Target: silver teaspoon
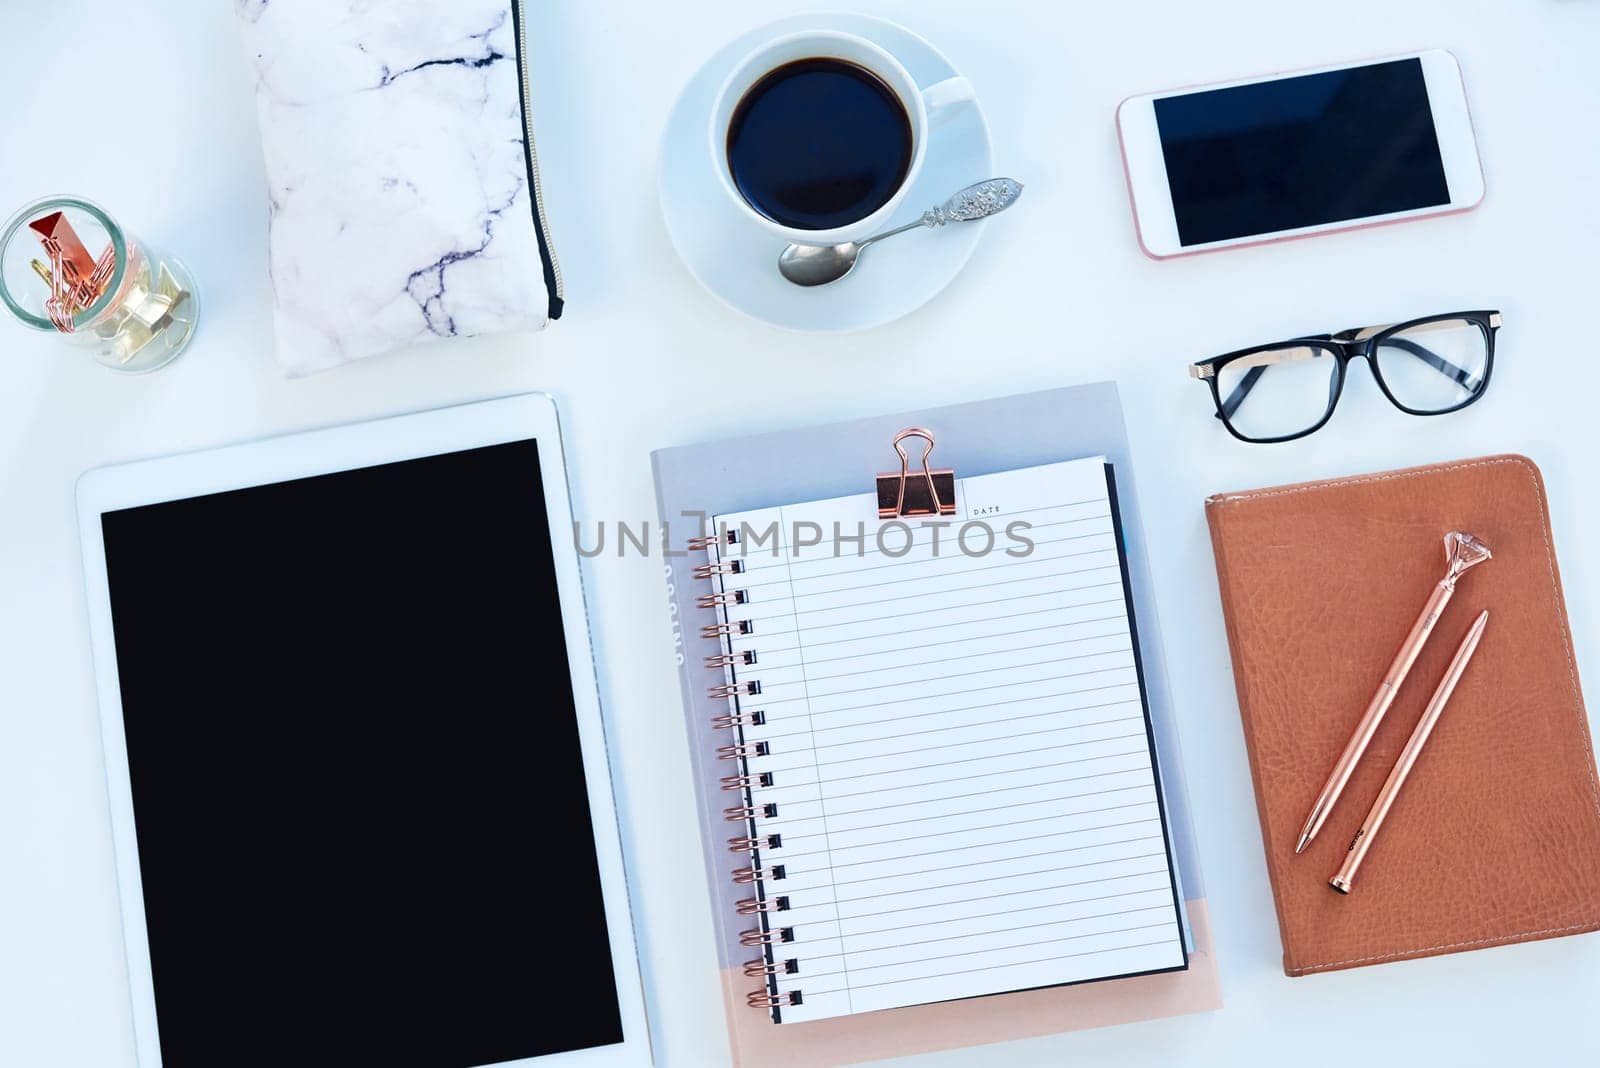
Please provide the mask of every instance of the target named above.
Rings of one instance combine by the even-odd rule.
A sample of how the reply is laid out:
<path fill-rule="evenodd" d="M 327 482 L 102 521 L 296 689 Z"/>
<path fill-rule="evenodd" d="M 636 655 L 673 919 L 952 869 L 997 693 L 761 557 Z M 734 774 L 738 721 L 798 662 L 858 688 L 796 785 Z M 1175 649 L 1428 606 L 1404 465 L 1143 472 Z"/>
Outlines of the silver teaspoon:
<path fill-rule="evenodd" d="M 967 187 L 954 194 L 944 204 L 925 211 L 917 221 L 885 231 L 859 241 L 827 246 L 789 244 L 779 258 L 780 273 L 790 282 L 807 287 L 827 284 L 844 277 L 854 268 L 863 250 L 871 244 L 913 229 L 940 227 L 949 222 L 973 221 L 999 213 L 1013 204 L 1021 194 L 1024 185 L 1012 178 L 992 178 Z"/>

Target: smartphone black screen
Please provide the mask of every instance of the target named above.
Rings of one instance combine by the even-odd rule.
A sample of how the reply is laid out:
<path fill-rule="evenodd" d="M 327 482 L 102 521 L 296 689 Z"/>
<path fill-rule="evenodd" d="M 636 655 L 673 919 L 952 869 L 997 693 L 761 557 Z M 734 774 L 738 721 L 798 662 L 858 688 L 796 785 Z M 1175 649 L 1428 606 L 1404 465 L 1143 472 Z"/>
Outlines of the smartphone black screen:
<path fill-rule="evenodd" d="M 160 1042 L 165 1068 L 358 1064 L 460 1068 L 620 1042 L 622 1035 L 536 444 L 528 440 L 105 513 L 102 520 Z"/>
<path fill-rule="evenodd" d="M 1420 58 L 1411 58 L 1340 70 L 1155 99 L 1154 108 L 1181 245 L 1188 246 L 1447 204 L 1450 197 Z"/>

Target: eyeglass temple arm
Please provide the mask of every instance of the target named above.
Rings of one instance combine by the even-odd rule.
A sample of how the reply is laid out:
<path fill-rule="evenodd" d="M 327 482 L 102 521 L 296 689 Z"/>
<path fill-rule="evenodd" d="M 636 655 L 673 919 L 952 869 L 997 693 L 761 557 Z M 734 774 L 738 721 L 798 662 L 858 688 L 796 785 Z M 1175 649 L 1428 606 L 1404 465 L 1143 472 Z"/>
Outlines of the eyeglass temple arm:
<path fill-rule="evenodd" d="M 1479 384 L 1477 376 L 1438 355 L 1422 345 L 1403 337 L 1390 337 L 1384 343 L 1412 354 L 1468 390 L 1476 390 Z M 1219 419 L 1231 418 L 1267 369 L 1264 365 L 1249 369 L 1222 404 L 1222 410 L 1214 416 Z M 1335 335 L 1321 335 L 1300 340 L 1349 340 L 1371 328 L 1364 328 Z"/>
<path fill-rule="evenodd" d="M 1266 371 L 1266 364 L 1249 369 L 1223 402 L 1221 411 L 1215 414 L 1215 418 L 1222 420 L 1231 418 Z M 1293 339 L 1298 341 L 1333 340 L 1335 335 L 1322 334 Z"/>
<path fill-rule="evenodd" d="M 1230 419 L 1266 370 L 1266 366 L 1257 366 L 1249 369 L 1222 404 L 1222 410 L 1214 415 L 1220 420 Z"/>
<path fill-rule="evenodd" d="M 1383 342 L 1387 346 L 1393 346 L 1411 354 L 1470 391 L 1476 390 L 1480 383 L 1478 377 L 1469 371 L 1438 355 L 1431 350 L 1407 338 L 1401 337 L 1392 337 Z"/>
<path fill-rule="evenodd" d="M 1477 388 L 1478 382 L 1477 376 L 1440 356 L 1421 344 L 1403 336 L 1393 336 L 1382 342 L 1386 346 L 1392 346 L 1412 354 L 1457 383 L 1470 390 Z M 1331 337 L 1335 340 L 1350 342 L 1364 340 L 1386 330 L 1388 326 L 1373 326 L 1344 331 Z"/>

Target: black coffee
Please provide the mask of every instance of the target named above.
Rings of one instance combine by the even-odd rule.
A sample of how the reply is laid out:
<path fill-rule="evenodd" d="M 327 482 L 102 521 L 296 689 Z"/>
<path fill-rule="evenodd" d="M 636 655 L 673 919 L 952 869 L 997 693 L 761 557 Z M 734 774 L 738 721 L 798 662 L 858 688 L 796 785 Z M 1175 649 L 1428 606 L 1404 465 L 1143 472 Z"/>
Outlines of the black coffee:
<path fill-rule="evenodd" d="M 853 63 L 833 58 L 813 58 L 790 62 L 766 74 L 745 93 L 731 115 L 726 152 L 734 183 L 748 203 L 767 218 L 786 226 L 819 231 L 856 222 L 884 205 L 898 191 L 908 172 L 912 156 L 912 130 L 909 116 L 895 92 L 873 73 Z"/>

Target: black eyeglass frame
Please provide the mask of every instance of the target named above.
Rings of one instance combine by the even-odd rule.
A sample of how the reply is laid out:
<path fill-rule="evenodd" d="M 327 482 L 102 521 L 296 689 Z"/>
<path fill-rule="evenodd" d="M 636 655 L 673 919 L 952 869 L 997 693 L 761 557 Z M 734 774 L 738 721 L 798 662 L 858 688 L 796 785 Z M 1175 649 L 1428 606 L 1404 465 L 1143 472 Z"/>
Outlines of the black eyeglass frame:
<path fill-rule="evenodd" d="M 1192 364 L 1189 375 L 1207 382 L 1216 407 L 1216 416 L 1232 436 L 1245 443 L 1268 444 L 1295 440 L 1310 435 L 1325 426 L 1332 417 L 1342 393 L 1350 360 L 1363 357 L 1384 395 L 1397 408 L 1412 416 L 1446 415 L 1472 405 L 1484 395 L 1492 375 L 1496 334 L 1502 323 L 1502 314 L 1497 309 L 1442 313 L 1380 326 L 1354 328 L 1333 334 L 1309 335 L 1238 350 Z M 1223 399 L 1219 382 L 1220 370 L 1241 358 L 1294 346 L 1316 347 L 1332 353 L 1336 360 L 1335 380 L 1325 412 L 1314 425 L 1294 433 L 1270 437 L 1252 437 L 1235 428 L 1230 417 L 1255 380 L 1248 378 L 1235 398 Z M 1447 409 L 1417 410 L 1402 403 L 1384 380 L 1376 355 L 1378 347 L 1403 332 L 1429 323 L 1455 320 L 1471 322 L 1483 333 L 1486 349 L 1484 369 L 1475 388 L 1465 399 Z M 1424 350 L 1415 353 L 1458 381 L 1467 373 Z"/>

